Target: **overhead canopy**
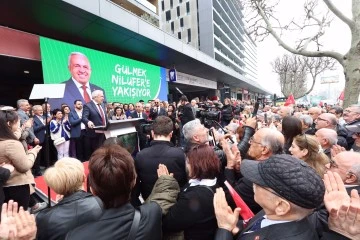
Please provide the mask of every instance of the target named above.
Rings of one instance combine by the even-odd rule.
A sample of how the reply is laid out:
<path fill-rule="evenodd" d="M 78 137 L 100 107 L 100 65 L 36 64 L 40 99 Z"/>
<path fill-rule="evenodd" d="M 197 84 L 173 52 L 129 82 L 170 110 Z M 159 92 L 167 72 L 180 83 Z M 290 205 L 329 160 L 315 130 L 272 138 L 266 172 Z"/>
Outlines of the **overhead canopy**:
<path fill-rule="evenodd" d="M 107 0 L 89 0 L 85 1 L 73 0 L 62 1 L 58 0 L 33 0 L 29 1 L 15 0 L 1 0 L 0 5 L 0 25 L 63 41 L 138 60 L 167 68 L 175 66 L 177 71 L 226 84 L 262 94 L 270 94 L 257 83 L 246 78 L 233 70 L 218 62 L 213 58 L 186 44 L 146 22 L 112 2 Z"/>

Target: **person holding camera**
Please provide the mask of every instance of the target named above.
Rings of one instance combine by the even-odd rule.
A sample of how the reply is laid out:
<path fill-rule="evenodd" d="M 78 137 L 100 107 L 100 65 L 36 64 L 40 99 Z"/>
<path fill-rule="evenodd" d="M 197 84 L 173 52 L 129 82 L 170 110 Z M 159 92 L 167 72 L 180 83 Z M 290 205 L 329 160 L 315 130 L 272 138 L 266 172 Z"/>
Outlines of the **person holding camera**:
<path fill-rule="evenodd" d="M 224 103 L 224 105 L 221 110 L 221 125 L 224 127 L 228 125 L 231 121 L 232 120 L 234 115 L 233 113 L 233 109 L 231 105 L 230 99 L 229 98 L 225 98 Z"/>

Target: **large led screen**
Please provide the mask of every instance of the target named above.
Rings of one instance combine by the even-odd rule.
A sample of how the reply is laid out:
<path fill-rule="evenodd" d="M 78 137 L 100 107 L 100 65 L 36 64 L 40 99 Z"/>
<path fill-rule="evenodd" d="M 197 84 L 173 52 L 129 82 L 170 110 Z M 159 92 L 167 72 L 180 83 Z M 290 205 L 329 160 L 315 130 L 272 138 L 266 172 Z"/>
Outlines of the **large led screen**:
<path fill-rule="evenodd" d="M 91 92 L 98 89 L 103 90 L 107 102 L 135 103 L 141 100 L 147 101 L 148 100 L 158 98 L 162 100 L 167 100 L 168 88 L 166 78 L 166 69 L 157 66 L 99 51 L 67 43 L 62 42 L 47 38 L 40 37 L 40 44 L 44 79 L 44 83 L 62 83 L 66 84 L 65 89 L 64 98 L 60 99 L 52 99 L 51 96 L 49 101 L 53 109 L 59 107 L 63 103 L 73 107 L 73 101 L 79 99 L 85 102 L 85 91 L 87 91 L 91 99 Z"/>

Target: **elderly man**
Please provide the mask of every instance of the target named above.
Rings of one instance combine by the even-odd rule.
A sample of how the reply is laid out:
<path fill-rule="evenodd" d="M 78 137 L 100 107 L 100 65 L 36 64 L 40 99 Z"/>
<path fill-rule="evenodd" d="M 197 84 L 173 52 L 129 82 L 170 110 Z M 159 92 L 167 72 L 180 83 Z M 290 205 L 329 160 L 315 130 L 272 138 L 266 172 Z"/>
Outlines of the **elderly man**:
<path fill-rule="evenodd" d="M 335 116 L 335 115 L 328 113 L 324 113 L 320 115 L 319 115 L 317 119 L 315 121 L 315 128 L 318 130 L 324 128 L 332 129 L 336 131 L 338 136 L 337 144 L 347 149 L 348 147 L 348 145 L 346 139 L 348 133 L 347 133 L 346 129 L 338 124 L 337 119 Z"/>
<path fill-rule="evenodd" d="M 290 107 L 285 106 L 281 106 L 278 112 L 279 116 L 280 114 L 281 119 L 282 119 L 287 116 L 291 116 L 292 114 L 293 109 Z"/>
<path fill-rule="evenodd" d="M 330 160 L 331 158 L 331 148 L 332 146 L 337 144 L 338 137 L 336 131 L 332 129 L 324 128 L 320 129 L 315 133 L 315 135 L 321 146 L 325 154 L 327 155 Z"/>
<path fill-rule="evenodd" d="M 263 161 L 275 154 L 282 154 L 285 140 L 283 135 L 278 131 L 274 129 L 266 128 L 262 128 L 256 132 L 249 142 L 250 143 L 250 147 L 247 155 L 252 159 L 256 161 Z M 247 179 L 242 177 L 236 181 L 235 178 L 235 166 L 233 162 L 232 165 L 229 161 L 225 170 L 225 178 L 233 185 L 235 189 L 254 213 L 258 212 L 262 209 L 254 199 L 254 192 L 252 187 L 252 183 Z M 226 198 L 230 199 L 229 194 Z"/>
<path fill-rule="evenodd" d="M 104 133 L 100 133 L 95 131 L 94 127 L 105 127 L 107 123 L 107 117 L 104 102 L 103 104 L 104 99 L 104 95 L 103 91 L 99 90 L 95 90 L 92 94 L 92 101 L 83 106 L 82 122 L 86 125 L 86 136 L 89 137 L 90 146 L 89 147 L 91 153 L 96 150 L 100 146 L 101 146 L 105 139 Z"/>
<path fill-rule="evenodd" d="M 21 126 L 25 126 L 23 128 L 29 132 L 29 136 L 27 137 L 26 142 L 29 144 L 38 145 L 40 141 L 39 140 L 35 135 L 34 132 L 33 127 L 33 123 L 30 119 L 28 114 L 29 114 L 30 109 L 30 105 L 27 99 L 21 99 L 17 101 L 17 108 L 18 108 L 17 112 L 19 117 L 20 123 Z"/>
<path fill-rule="evenodd" d="M 301 120 L 302 126 L 302 132 L 306 134 L 308 134 L 309 131 L 311 134 L 312 129 L 311 127 L 313 124 L 313 120 L 311 116 L 303 114 L 298 118 Z"/>
<path fill-rule="evenodd" d="M 352 105 L 344 110 L 343 118 L 346 124 L 344 125 L 347 126 L 356 125 L 360 123 L 360 105 Z M 347 137 L 346 139 L 349 146 L 352 146 L 354 142 L 354 140 L 352 137 L 352 133 L 348 133 Z"/>
<path fill-rule="evenodd" d="M 307 132 L 307 134 L 314 135 L 315 135 L 316 130 L 315 125 L 315 121 L 319 116 L 322 112 L 321 108 L 315 107 L 313 107 L 308 110 L 308 115 L 312 117 L 313 121 L 313 123 L 310 129 L 312 129 Z"/>
<path fill-rule="evenodd" d="M 339 153 L 333 157 L 329 164 L 326 165 L 327 168 L 333 172 L 337 172 L 340 176 L 343 181 L 348 192 L 349 193 L 350 193 L 352 189 L 357 189 L 360 193 L 360 153 L 356 152 L 344 151 Z"/>
<path fill-rule="evenodd" d="M 275 155 L 264 161 L 254 161 L 244 160 L 241 166 L 241 174 L 252 182 L 254 190 L 254 200 L 264 209 L 251 219 L 245 228 L 239 229 L 236 221 L 237 210 L 233 213 L 229 210 L 223 194 L 222 190 L 218 189 L 214 197 L 214 207 L 217 219 L 219 229 L 215 238 L 221 240 L 233 239 L 233 234 L 239 233 L 236 239 L 240 240 L 261 239 L 318 239 L 318 235 L 313 226 L 307 217 L 318 207 L 322 204 L 325 191 L 325 187 L 322 179 L 312 168 L 303 161 L 289 155 L 281 154 L 283 155 Z"/>

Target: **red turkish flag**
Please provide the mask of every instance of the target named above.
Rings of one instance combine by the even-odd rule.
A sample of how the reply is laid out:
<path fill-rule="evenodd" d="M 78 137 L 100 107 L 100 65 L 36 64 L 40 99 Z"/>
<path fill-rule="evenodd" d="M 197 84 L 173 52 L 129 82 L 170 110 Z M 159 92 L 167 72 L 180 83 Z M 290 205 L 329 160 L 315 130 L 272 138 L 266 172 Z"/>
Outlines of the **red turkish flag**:
<path fill-rule="evenodd" d="M 240 196 L 230 184 L 226 181 L 224 182 L 229 191 L 229 192 L 233 199 L 237 207 L 238 207 L 241 209 L 240 214 L 243 219 L 243 223 L 245 227 L 246 226 L 248 222 L 254 215 L 254 214 L 251 210 L 243 200 Z"/>
<path fill-rule="evenodd" d="M 293 94 L 290 94 L 285 103 L 284 106 L 289 106 L 287 105 L 295 104 L 295 100 Z"/>
<path fill-rule="evenodd" d="M 340 95 L 338 99 L 344 101 L 344 90 L 343 90 Z"/>

